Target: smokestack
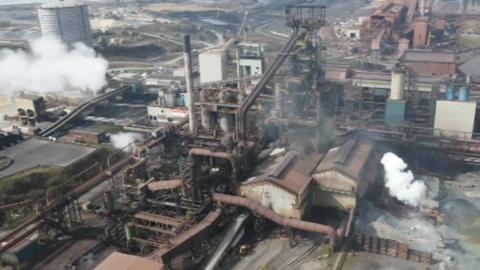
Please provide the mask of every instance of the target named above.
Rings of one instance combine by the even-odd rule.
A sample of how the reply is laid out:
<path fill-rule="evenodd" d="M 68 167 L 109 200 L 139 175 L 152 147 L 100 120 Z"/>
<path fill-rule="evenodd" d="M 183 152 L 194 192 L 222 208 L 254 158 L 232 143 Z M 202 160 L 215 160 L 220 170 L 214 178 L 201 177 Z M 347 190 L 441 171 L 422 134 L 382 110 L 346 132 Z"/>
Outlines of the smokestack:
<path fill-rule="evenodd" d="M 420 12 L 420 13 L 422 17 L 425 16 L 425 0 L 420 0 L 419 6 Z"/>
<path fill-rule="evenodd" d="M 195 116 L 194 107 L 193 82 L 192 73 L 192 64 L 191 49 L 190 36 L 185 34 L 184 41 L 184 53 L 185 73 L 186 87 L 188 99 L 187 105 L 188 109 L 189 125 L 189 130 L 192 135 L 195 131 L 195 123 L 194 114 Z"/>

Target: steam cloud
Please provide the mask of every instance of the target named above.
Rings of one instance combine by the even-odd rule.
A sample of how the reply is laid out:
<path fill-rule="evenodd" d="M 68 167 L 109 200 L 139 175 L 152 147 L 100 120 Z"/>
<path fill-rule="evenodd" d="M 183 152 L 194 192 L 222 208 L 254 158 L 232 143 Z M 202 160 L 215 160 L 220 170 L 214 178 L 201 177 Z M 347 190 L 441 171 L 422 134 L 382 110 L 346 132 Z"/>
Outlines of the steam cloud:
<path fill-rule="evenodd" d="M 131 152 L 135 149 L 133 143 L 138 140 L 142 139 L 142 135 L 138 133 L 120 133 L 118 134 L 114 134 L 110 136 L 110 140 L 112 144 L 116 149 L 120 149 L 126 152 Z"/>
<path fill-rule="evenodd" d="M 57 39 L 44 37 L 30 43 L 31 52 L 17 51 L 5 49 L 0 51 L 0 87 L 2 94 L 6 94 L 10 95 L 16 92 L 23 91 L 32 91 L 41 93 L 52 92 L 59 92 L 71 88 L 75 89 L 88 90 L 95 92 L 101 89 L 106 83 L 105 75 L 108 67 L 108 61 L 101 57 L 97 56 L 94 50 L 81 43 L 75 43 L 71 49 Z"/>
<path fill-rule="evenodd" d="M 381 163 L 383 164 L 385 171 L 385 186 L 389 189 L 389 194 L 406 204 L 414 207 L 418 206 L 421 200 L 423 200 L 426 194 L 426 184 L 422 181 L 414 180 L 414 175 L 410 170 L 406 170 L 408 166 L 401 158 L 392 153 L 386 153 L 382 158 Z"/>

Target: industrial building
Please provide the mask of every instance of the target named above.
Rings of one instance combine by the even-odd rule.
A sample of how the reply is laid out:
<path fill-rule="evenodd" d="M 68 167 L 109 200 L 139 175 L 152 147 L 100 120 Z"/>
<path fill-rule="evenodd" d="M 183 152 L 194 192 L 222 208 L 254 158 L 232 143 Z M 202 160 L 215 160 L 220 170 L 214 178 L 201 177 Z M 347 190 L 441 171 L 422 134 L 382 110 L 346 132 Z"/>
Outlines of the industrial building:
<path fill-rule="evenodd" d="M 106 141 L 106 136 L 104 132 L 98 132 L 93 130 L 85 129 L 73 129 L 69 131 L 69 135 L 73 140 L 74 141 L 79 143 L 95 145 L 101 144 L 101 143 Z"/>
<path fill-rule="evenodd" d="M 270 157 L 270 160 L 262 163 L 259 167 L 259 175 L 253 177 L 242 183 L 239 193 L 244 197 L 260 204 L 267 208 L 271 209 L 276 213 L 289 218 L 300 219 L 304 216 L 305 209 L 309 204 L 310 185 L 311 179 L 310 174 L 317 165 L 320 159 L 321 155 L 314 155 L 303 157 L 294 152 L 290 152 L 283 155 Z"/>
<path fill-rule="evenodd" d="M 44 120 L 46 112 L 46 102 L 42 96 L 30 95 L 22 95 L 18 97 L 13 97 L 5 96 L 1 98 L 0 105 L 0 112 L 3 116 L 3 121 L 13 122 L 15 124 L 19 126 L 28 126 L 32 127 L 36 126 L 37 122 L 40 122 Z"/>
<path fill-rule="evenodd" d="M 35 232 L 49 229 L 74 234 L 76 227 L 85 228 L 78 220 L 84 214 L 101 216 L 104 223 L 98 228 L 104 242 L 120 247 L 121 252 L 113 252 L 96 266 L 97 270 L 122 269 L 227 269 L 256 250 L 250 248 L 266 238 L 282 235 L 294 250 L 298 240 L 315 242 L 298 261 L 314 253 L 317 261 L 327 261 L 326 267 L 342 265 L 345 260 L 344 254 L 353 251 L 370 252 L 427 265 L 437 263 L 430 250 L 419 251 L 405 243 L 360 231 L 359 216 L 376 215 L 361 210 L 374 203 L 390 216 L 428 218 L 441 222 L 440 203 L 429 198 L 423 201 L 420 210 L 388 192 L 382 158 L 386 152 L 398 150 L 414 156 L 411 160 L 418 161 L 421 155 L 442 154 L 453 164 L 480 164 L 478 83 L 458 68 L 460 59 L 458 51 L 436 46 L 445 38 L 431 34 L 446 28 L 447 21 L 432 18 L 430 3 L 414 0 L 384 0 L 361 25 L 347 25 L 341 32 L 349 46 L 361 46 L 354 57 L 334 63 L 325 63 L 324 44 L 317 33 L 327 24 L 325 7 L 314 5 L 294 5 L 285 7 L 286 25 L 292 31 L 280 52 L 271 52 L 273 59 L 267 62 L 263 43 L 240 41 L 247 23 L 246 13 L 239 31 L 220 48 L 194 52 L 188 34 L 184 38 L 183 64 L 184 77 L 150 74 L 133 87 L 124 82 L 122 86 L 82 104 L 38 134 L 51 139 L 33 139 L 2 151 L 2 155 L 21 161 L 0 172 L 0 176 L 28 169 L 26 164 L 65 166 L 94 152 L 93 148 L 55 142 L 54 136 L 68 130 L 68 137 L 77 143 L 97 145 L 107 143 L 105 133 L 86 128 L 71 128 L 75 121 L 103 102 L 115 103 L 112 97 L 136 95 L 149 100 L 140 105 L 142 116 L 119 128 L 142 133 L 141 138 L 130 142 L 130 152 L 119 149 L 109 152 L 106 160 L 93 164 L 94 172 L 81 178 L 70 191 L 61 189 L 57 197 L 41 196 L 35 203 L 46 206 L 1 239 L 2 261 L 18 266 L 27 247 L 36 247 L 30 236 Z M 39 101 L 18 100 L 16 111 L 29 117 L 41 115 L 44 109 Z M 415 225 L 407 229 L 409 235 L 422 228 Z M 25 148 L 33 149 L 37 155 L 23 154 Z M 405 165 L 399 171 L 413 177 Z M 45 155 L 49 150 L 55 151 L 56 155 Z M 287 265 L 295 265 L 297 257 Z M 315 251 L 326 250 L 319 256 Z M 236 73 L 229 69 L 236 66 Z"/>
<path fill-rule="evenodd" d="M 237 45 L 239 63 L 238 63 L 240 70 L 240 77 L 259 76 L 263 74 L 265 68 L 264 49 L 262 44 L 248 43 L 241 43 Z"/>
<path fill-rule="evenodd" d="M 379 160 L 383 153 L 379 152 L 375 149 L 375 143 L 367 138 L 354 136 L 350 138 L 344 143 L 329 150 L 316 168 L 312 175 L 315 183 L 312 187 L 312 204 L 316 206 L 325 207 L 331 207 L 345 211 L 349 211 L 357 207 L 357 198 L 366 198 L 372 195 L 376 189 L 379 173 Z"/>
<path fill-rule="evenodd" d="M 88 8 L 86 3 L 74 1 L 60 2 L 43 4 L 38 7 L 38 16 L 42 33 L 42 36 L 53 37 L 58 39 L 69 45 L 72 45 L 77 42 L 80 42 L 88 46 L 92 46 L 92 36 L 89 17 Z"/>

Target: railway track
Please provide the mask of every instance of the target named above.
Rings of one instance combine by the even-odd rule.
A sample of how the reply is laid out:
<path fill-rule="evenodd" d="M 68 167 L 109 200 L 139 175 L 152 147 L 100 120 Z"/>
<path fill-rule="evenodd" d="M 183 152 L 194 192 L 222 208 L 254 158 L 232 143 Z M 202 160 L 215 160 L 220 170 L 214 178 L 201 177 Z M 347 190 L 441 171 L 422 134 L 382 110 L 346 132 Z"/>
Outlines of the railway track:
<path fill-rule="evenodd" d="M 60 129 L 66 124 L 78 116 L 87 109 L 98 103 L 103 101 L 107 99 L 120 94 L 127 90 L 131 89 L 131 86 L 124 86 L 114 90 L 101 95 L 94 98 L 81 104 L 69 113 L 60 119 L 44 130 L 39 133 L 39 135 L 45 137 L 50 136 Z"/>

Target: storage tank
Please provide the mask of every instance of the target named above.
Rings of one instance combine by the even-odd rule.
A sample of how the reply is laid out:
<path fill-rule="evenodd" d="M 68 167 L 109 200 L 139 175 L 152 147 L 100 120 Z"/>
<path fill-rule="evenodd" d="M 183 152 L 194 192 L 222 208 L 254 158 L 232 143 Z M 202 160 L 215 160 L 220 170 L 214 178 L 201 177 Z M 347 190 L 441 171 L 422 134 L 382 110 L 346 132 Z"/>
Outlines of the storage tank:
<path fill-rule="evenodd" d="M 449 85 L 446 90 L 446 99 L 450 101 L 451 101 L 455 99 L 455 89 L 453 85 Z"/>
<path fill-rule="evenodd" d="M 38 16 L 42 34 L 42 36 L 48 36 L 57 38 L 61 40 L 65 43 L 71 45 L 77 42 L 81 42 L 88 46 L 92 46 L 92 37 L 87 4 L 82 2 L 73 1 L 71 2 L 61 2 L 45 4 L 38 7 Z"/>
<path fill-rule="evenodd" d="M 391 82 L 390 99 L 393 100 L 403 100 L 404 98 L 405 84 L 405 71 L 394 70 L 392 71 Z"/>
<path fill-rule="evenodd" d="M 469 101 L 469 99 L 470 91 L 468 87 L 464 86 L 463 86 L 459 88 L 458 99 L 461 101 Z"/>

